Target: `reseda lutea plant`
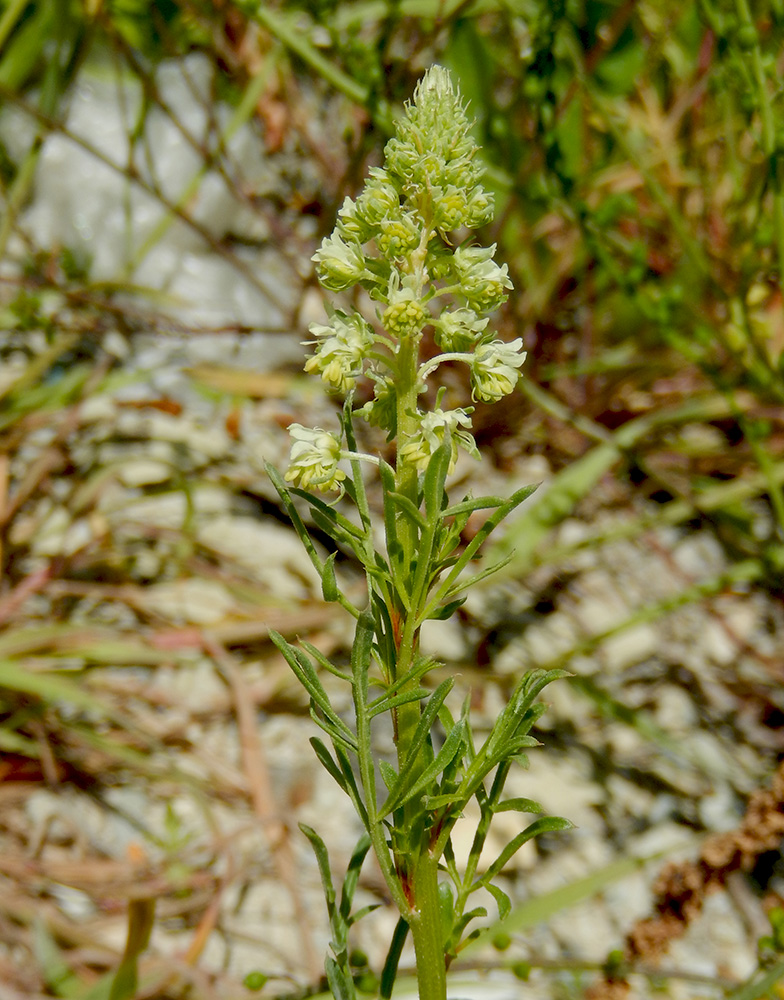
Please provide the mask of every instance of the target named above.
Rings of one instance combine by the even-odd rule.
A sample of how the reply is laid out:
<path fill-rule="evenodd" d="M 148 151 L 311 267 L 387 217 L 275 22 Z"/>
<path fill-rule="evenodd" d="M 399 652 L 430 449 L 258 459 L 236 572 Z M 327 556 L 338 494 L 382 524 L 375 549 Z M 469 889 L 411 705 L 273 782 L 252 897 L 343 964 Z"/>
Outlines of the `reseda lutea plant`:
<path fill-rule="evenodd" d="M 465 591 L 498 566 L 471 573 L 472 560 L 488 535 L 534 488 L 521 489 L 507 500 L 490 496 L 451 503 L 444 485 L 461 448 L 480 458 L 471 432 L 471 408 L 444 409 L 442 389 L 432 409 L 419 408 L 419 397 L 446 360 L 468 364 L 474 399 L 493 402 L 514 391 L 525 356 L 520 339 L 505 344 L 488 329 L 488 315 L 504 301 L 511 284 L 506 267 L 493 262 L 494 249 L 473 244 L 470 232 L 492 219 L 492 197 L 481 185 L 482 170 L 466 113 L 447 71 L 436 65 L 426 73 L 385 149 L 384 167 L 373 170 L 358 200 L 345 199 L 335 229 L 314 256 L 321 286 L 336 293 L 360 285 L 379 304 L 375 326 L 358 313 L 332 309 L 327 324 L 312 324 L 316 350 L 305 366 L 346 399 L 339 432 L 291 424 L 291 462 L 284 478 L 272 467 L 268 471 L 321 578 L 325 600 L 337 601 L 357 620 L 349 670 L 335 665 L 308 642 L 295 646 L 276 633 L 272 638 L 311 697 L 312 716 L 331 741 L 311 740 L 318 758 L 353 803 L 365 831 L 351 859 L 338 901 L 324 844 L 315 830 L 303 828 L 315 848 L 325 889 L 333 937 L 325 968 L 334 997 L 349 1000 L 355 996 L 347 942 L 349 927 L 368 911 L 351 912 L 361 863 L 372 846 L 400 918 L 381 977 L 380 996 L 389 997 L 407 932 L 413 938 L 420 1000 L 444 1000 L 447 968 L 466 940 L 469 922 L 486 911 L 468 906 L 472 894 L 483 888 L 493 895 L 503 918 L 511 903 L 493 880 L 517 850 L 537 834 L 567 827 L 566 820 L 543 816 L 522 829 L 483 872 L 478 863 L 495 812 L 541 813 L 538 803 L 502 795 L 512 764 L 526 763 L 525 750 L 538 744 L 529 732 L 544 708 L 534 699 L 560 671 L 535 671 L 522 678 L 488 735 L 478 745 L 472 733 L 468 700 L 456 719 L 446 704 L 453 677 L 430 689 L 425 678 L 439 664 L 419 652 L 419 633 L 426 620 L 447 618 L 462 604 Z M 357 608 L 337 584 L 333 554 L 322 560 L 293 501 L 293 495 L 307 501 L 315 524 L 361 561 L 367 576 L 367 604 Z M 395 466 L 357 450 L 353 423 L 357 416 L 384 429 L 396 446 Z M 379 551 L 361 471 L 363 460 L 377 466 L 382 488 L 385 546 Z M 479 818 L 467 863 L 458 867 L 451 841 L 453 827 L 472 798 L 479 804 Z M 319 667 L 351 686 L 356 715 L 351 724 L 336 712 L 319 677 Z M 397 766 L 373 757 L 371 737 L 375 719 L 391 715 Z M 490 510 L 479 533 L 464 547 L 460 536 L 471 513 Z M 356 409 L 352 390 L 361 376 L 373 381 L 373 399 Z M 349 518 L 312 491 L 347 496 L 357 515 Z M 419 358 L 423 331 L 430 327 L 441 353 L 427 362 Z M 434 726 L 444 738 L 433 739 Z"/>

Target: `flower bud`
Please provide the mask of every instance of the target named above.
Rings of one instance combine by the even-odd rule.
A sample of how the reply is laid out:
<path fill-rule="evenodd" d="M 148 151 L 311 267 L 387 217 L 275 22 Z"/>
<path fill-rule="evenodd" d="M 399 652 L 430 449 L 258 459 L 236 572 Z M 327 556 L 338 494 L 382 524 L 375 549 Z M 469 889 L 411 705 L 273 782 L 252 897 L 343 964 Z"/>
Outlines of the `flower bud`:
<path fill-rule="evenodd" d="M 397 189 L 390 181 L 386 171 L 378 168 L 371 171 L 371 177 L 367 182 L 363 191 L 356 202 L 356 209 L 359 216 L 370 226 L 377 226 L 382 220 L 397 217 L 400 212 L 400 196 Z"/>
<path fill-rule="evenodd" d="M 386 330 L 400 339 L 411 336 L 419 332 L 430 319 L 430 313 L 420 302 L 408 276 L 404 277 L 401 282 L 399 272 L 393 269 L 389 282 L 387 299 L 389 306 L 382 315 L 382 321 Z"/>
<path fill-rule="evenodd" d="M 374 381 L 374 399 L 366 403 L 355 412 L 373 426 L 378 426 L 388 431 L 387 440 L 391 441 L 397 434 L 397 397 L 395 387 L 392 380 L 369 371 L 368 376 Z"/>
<path fill-rule="evenodd" d="M 331 236 L 325 237 L 320 248 L 311 258 L 317 263 L 317 271 L 320 282 L 326 288 L 333 291 L 341 291 L 358 282 L 366 273 L 364 256 L 360 244 L 351 240 L 345 241 L 337 231 Z"/>
<path fill-rule="evenodd" d="M 412 213 L 408 213 L 402 217 L 395 219 L 382 219 L 380 223 L 380 231 L 376 238 L 377 245 L 382 254 L 388 259 L 393 260 L 409 253 L 417 247 L 421 238 L 421 232 Z"/>
<path fill-rule="evenodd" d="M 350 197 L 346 196 L 337 218 L 336 230 L 345 241 L 362 244 L 370 239 L 373 234 L 372 230 L 363 219 L 359 216 L 356 203 Z"/>
<path fill-rule="evenodd" d="M 465 191 L 453 185 L 449 185 L 446 189 L 436 186 L 432 188 L 435 227 L 442 231 L 454 230 L 464 224 L 468 213 L 468 203 Z"/>
<path fill-rule="evenodd" d="M 492 193 L 486 191 L 480 186 L 475 186 L 468 200 L 468 210 L 465 225 L 470 229 L 478 228 L 492 221 L 494 213 L 494 199 Z"/>
<path fill-rule="evenodd" d="M 472 457 L 479 458 L 479 453 L 472 435 L 468 430 L 471 426 L 470 411 L 459 408 L 451 411 L 436 408 L 424 414 L 418 411 L 419 429 L 401 449 L 400 458 L 404 461 L 414 465 L 420 472 L 425 470 L 431 457 L 439 448 L 449 432 L 451 452 L 449 472 L 453 470 L 457 459 L 458 447 L 463 447 Z"/>
<path fill-rule="evenodd" d="M 295 422 L 289 426 L 289 432 L 293 440 L 290 455 L 290 464 L 284 479 L 304 489 L 313 486 L 323 492 L 339 489 L 341 481 L 347 476 L 337 465 L 341 457 L 341 449 L 340 442 L 336 436 L 320 428 L 307 428 Z"/>
<path fill-rule="evenodd" d="M 522 339 L 518 338 L 510 343 L 495 341 L 477 345 L 471 366 L 471 376 L 474 398 L 489 403 L 495 402 L 513 391 L 521 374 L 518 370 L 526 358 L 526 352 L 522 351 Z"/>
<path fill-rule="evenodd" d="M 480 319 L 472 309 L 461 308 L 453 311 L 444 313 L 434 322 L 436 342 L 442 351 L 452 353 L 464 353 L 472 349 L 479 339 L 490 319 L 486 318 Z"/>
<path fill-rule="evenodd" d="M 478 246 L 460 247 L 455 252 L 453 260 L 454 268 L 463 293 L 471 306 L 481 311 L 491 312 L 506 300 L 505 290 L 513 287 L 508 275 L 508 269 L 505 263 L 501 268 L 491 259 L 495 251 L 495 244 L 488 248 Z"/>
<path fill-rule="evenodd" d="M 305 364 L 305 372 L 318 371 L 330 389 L 344 393 L 351 389 L 362 372 L 363 363 L 367 353 L 374 341 L 373 331 L 364 319 L 357 313 L 349 315 L 339 310 L 332 315 L 329 325 L 311 323 L 309 330 L 318 338 L 316 352 Z"/>

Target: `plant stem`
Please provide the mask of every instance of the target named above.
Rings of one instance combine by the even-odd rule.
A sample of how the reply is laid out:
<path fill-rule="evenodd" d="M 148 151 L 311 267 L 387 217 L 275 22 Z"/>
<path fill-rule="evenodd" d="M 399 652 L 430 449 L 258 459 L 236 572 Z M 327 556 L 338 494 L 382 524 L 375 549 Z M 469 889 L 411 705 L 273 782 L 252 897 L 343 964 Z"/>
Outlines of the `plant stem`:
<path fill-rule="evenodd" d="M 414 942 L 419 994 L 420 1000 L 446 1000 L 446 974 L 438 893 L 438 857 L 430 854 L 428 831 L 422 827 L 422 803 L 415 798 L 403 807 L 403 828 L 405 840 L 396 859 L 403 878 L 411 908 L 407 917 Z M 419 353 L 419 335 L 402 338 L 398 352 L 399 380 L 397 391 L 397 427 L 398 457 L 396 471 L 396 489 L 418 507 L 418 478 L 415 466 L 400 459 L 403 447 L 417 433 L 418 421 L 416 414 Z M 400 608 L 399 639 L 396 675 L 403 676 L 413 667 L 418 644 L 417 622 L 420 609 L 412 606 L 407 612 Z M 408 589 L 408 597 L 413 600 L 414 567 L 417 556 L 418 533 L 415 523 L 401 515 L 397 524 L 397 539 L 401 546 L 403 562 L 401 580 Z M 399 707 L 395 720 L 395 737 L 399 767 L 407 759 L 421 711 L 418 701 Z M 417 770 L 425 766 L 427 757 L 424 751 Z"/>
<path fill-rule="evenodd" d="M 426 851 L 421 855 L 414 874 L 413 887 L 416 901 L 415 916 L 409 921 L 415 950 L 419 1000 L 446 1000 L 446 973 L 438 893 L 438 859 Z"/>

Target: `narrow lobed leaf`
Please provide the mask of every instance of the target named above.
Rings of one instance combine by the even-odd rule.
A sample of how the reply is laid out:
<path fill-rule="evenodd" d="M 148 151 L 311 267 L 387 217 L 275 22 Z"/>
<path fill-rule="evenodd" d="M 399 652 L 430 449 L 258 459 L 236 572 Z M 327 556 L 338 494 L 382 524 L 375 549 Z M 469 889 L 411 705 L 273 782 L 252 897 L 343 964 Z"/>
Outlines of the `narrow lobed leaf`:
<path fill-rule="evenodd" d="M 493 806 L 493 813 L 515 811 L 527 813 L 540 813 L 545 812 L 543 808 L 537 801 L 526 798 L 513 798 L 498 803 Z"/>

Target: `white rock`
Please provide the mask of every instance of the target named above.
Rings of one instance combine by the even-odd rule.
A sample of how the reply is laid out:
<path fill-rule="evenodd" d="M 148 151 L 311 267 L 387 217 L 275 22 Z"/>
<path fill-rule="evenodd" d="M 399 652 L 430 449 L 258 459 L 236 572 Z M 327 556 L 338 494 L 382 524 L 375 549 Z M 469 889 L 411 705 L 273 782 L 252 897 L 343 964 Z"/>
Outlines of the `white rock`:
<path fill-rule="evenodd" d="M 199 542 L 232 559 L 260 580 L 268 584 L 275 594 L 282 598 L 300 598 L 313 591 L 320 592 L 320 579 L 295 533 L 276 523 L 245 516 L 224 515 L 212 518 L 198 528 Z M 308 587 L 303 587 L 303 581 L 307 581 Z"/>
<path fill-rule="evenodd" d="M 608 638 L 602 643 L 600 654 L 608 669 L 614 672 L 619 672 L 635 664 L 643 662 L 656 652 L 658 645 L 658 636 L 653 626 L 642 623 L 624 630 Z"/>
<path fill-rule="evenodd" d="M 165 482 L 171 478 L 173 470 L 170 465 L 147 459 L 135 459 L 124 463 L 118 468 L 117 475 L 121 482 L 128 487 L 138 487 Z"/>
<path fill-rule="evenodd" d="M 206 625 L 215 624 L 227 616 L 235 607 L 234 599 L 218 581 L 191 578 L 150 585 L 141 592 L 139 602 L 151 612 L 165 617 L 173 622 Z"/>
<path fill-rule="evenodd" d="M 466 642 L 465 633 L 458 620 L 454 619 L 440 621 L 436 620 L 428 621 L 424 624 L 421 633 L 420 648 L 423 655 L 430 655 L 442 662 L 459 662 L 463 660 L 466 654 Z"/>
<path fill-rule="evenodd" d="M 698 716 L 696 707 L 692 698 L 687 691 L 672 684 L 668 684 L 656 693 L 656 709 L 654 715 L 657 722 L 665 731 L 675 734 L 689 732 L 698 722 Z"/>

